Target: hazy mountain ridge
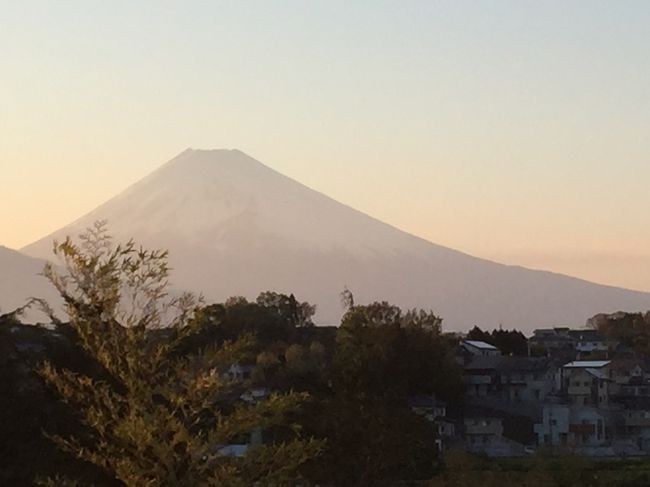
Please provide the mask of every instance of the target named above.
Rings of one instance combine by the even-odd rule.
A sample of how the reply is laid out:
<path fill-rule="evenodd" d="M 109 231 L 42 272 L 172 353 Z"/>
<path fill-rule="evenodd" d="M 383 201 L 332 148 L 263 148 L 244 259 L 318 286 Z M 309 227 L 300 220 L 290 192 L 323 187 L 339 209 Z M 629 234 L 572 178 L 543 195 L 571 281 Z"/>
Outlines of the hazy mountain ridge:
<path fill-rule="evenodd" d="M 341 315 L 339 293 L 347 284 L 360 302 L 378 299 L 391 301 L 406 307 L 432 308 L 444 318 L 448 328 L 464 329 L 476 324 L 486 327 L 502 325 L 527 329 L 561 323 L 582 324 L 595 313 L 623 309 L 632 311 L 650 309 L 650 294 L 598 285 L 561 275 L 498 264 L 431 243 L 363 214 L 276 172 L 237 150 L 198 151 L 188 149 L 130 188 L 66 227 L 24 248 L 26 254 L 49 259 L 52 239 L 77 235 L 96 220 L 108 219 L 111 232 L 119 241 L 134 238 L 148 247 L 169 248 L 175 287 L 203 292 L 208 299 L 220 300 L 235 294 L 253 297 L 261 291 L 271 289 L 295 294 L 318 305 L 318 322 L 335 323 Z"/>

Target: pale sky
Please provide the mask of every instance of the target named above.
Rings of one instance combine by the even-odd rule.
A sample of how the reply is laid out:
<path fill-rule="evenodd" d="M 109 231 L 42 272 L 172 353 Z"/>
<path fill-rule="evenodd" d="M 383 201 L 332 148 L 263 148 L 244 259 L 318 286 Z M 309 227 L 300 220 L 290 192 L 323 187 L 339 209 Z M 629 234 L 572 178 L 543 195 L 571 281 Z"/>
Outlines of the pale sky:
<path fill-rule="evenodd" d="M 187 148 L 239 148 L 273 168 L 362 211 L 419 236 L 481 257 L 574 275 L 609 284 L 650 291 L 650 2 L 644 1 L 313 1 L 91 1 L 0 1 L 0 243 L 16 249 L 76 219 Z"/>

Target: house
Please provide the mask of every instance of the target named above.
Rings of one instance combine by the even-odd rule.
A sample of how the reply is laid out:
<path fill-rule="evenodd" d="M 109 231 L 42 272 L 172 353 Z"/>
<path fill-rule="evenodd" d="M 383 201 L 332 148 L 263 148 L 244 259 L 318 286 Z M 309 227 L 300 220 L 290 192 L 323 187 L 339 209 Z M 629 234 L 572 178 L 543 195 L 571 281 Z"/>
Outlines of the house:
<path fill-rule="evenodd" d="M 531 354 L 544 355 L 552 355 L 557 352 L 574 350 L 574 341 L 569 333 L 571 328 L 565 327 L 555 327 L 557 328 L 539 329 L 534 330 L 533 334 L 528 340 L 528 344 Z"/>
<path fill-rule="evenodd" d="M 629 397 L 650 396 L 650 385 L 646 365 L 643 360 L 637 359 L 613 359 L 611 365 L 611 377 L 612 381 L 611 394 L 616 396 L 625 397 Z"/>
<path fill-rule="evenodd" d="M 475 356 L 472 360 L 464 365 L 464 381 L 466 385 L 466 394 L 471 397 L 489 397 L 505 402 L 540 402 L 553 391 L 557 367 L 552 359 L 544 357 Z"/>
<path fill-rule="evenodd" d="M 601 409 L 594 407 L 575 406 L 564 404 L 545 404 L 541 423 L 535 425 L 535 432 L 538 438 L 538 445 L 545 446 L 567 447 L 574 449 L 593 447 L 601 447 L 607 445 L 612 436 L 612 422 L 611 415 Z"/>
<path fill-rule="evenodd" d="M 569 335 L 572 338 L 576 352 L 581 356 L 599 355 L 606 356 L 617 348 L 618 343 L 601 334 L 597 330 L 591 329 L 585 329 L 583 330 L 570 330 Z"/>
<path fill-rule="evenodd" d="M 557 367 L 552 359 L 544 357 L 502 357 L 496 367 L 499 378 L 501 392 L 499 397 L 508 402 L 541 402 L 553 391 Z"/>
<path fill-rule="evenodd" d="M 443 451 L 451 440 L 456 436 L 456 426 L 454 421 L 447 417 L 447 407 L 445 402 L 436 399 L 435 396 L 420 395 L 409 398 L 409 405 L 412 411 L 419 415 L 424 417 L 429 421 L 434 424 L 436 430 L 437 436 L 435 441 L 439 451 Z"/>
<path fill-rule="evenodd" d="M 473 453 L 482 454 L 492 457 L 505 457 L 520 456 L 524 454 L 524 446 L 504 436 L 504 414 L 494 410 L 479 406 L 468 406 L 464 409 L 463 424 L 463 434 L 465 445 L 465 450 Z"/>
<path fill-rule="evenodd" d="M 479 356 L 500 356 L 501 354 L 500 350 L 496 347 L 488 343 L 482 341 L 474 340 L 464 340 L 461 345 L 464 350 L 472 355 Z"/>
<path fill-rule="evenodd" d="M 622 399 L 633 397 L 643 397 L 650 398 L 650 380 L 645 377 L 631 376 L 627 382 L 623 383 L 615 382 L 613 385 L 613 393 L 616 397 L 617 402 Z"/>
<path fill-rule="evenodd" d="M 568 399 L 569 404 L 579 406 L 592 406 L 607 407 L 609 400 L 611 379 L 610 376 L 610 369 L 611 361 L 573 361 L 562 366 L 559 371 L 558 378 L 558 388 L 561 394 Z"/>
<path fill-rule="evenodd" d="M 497 370 L 502 358 L 499 356 L 489 356 L 479 355 L 474 357 L 471 361 L 465 364 L 463 368 L 464 372 L 463 377 L 466 387 L 466 393 L 468 396 L 481 397 L 498 394 L 500 388 L 498 371 Z"/>
<path fill-rule="evenodd" d="M 629 440 L 645 453 L 650 453 L 650 398 L 646 397 L 636 397 L 623 400 L 622 421 L 620 436 Z"/>

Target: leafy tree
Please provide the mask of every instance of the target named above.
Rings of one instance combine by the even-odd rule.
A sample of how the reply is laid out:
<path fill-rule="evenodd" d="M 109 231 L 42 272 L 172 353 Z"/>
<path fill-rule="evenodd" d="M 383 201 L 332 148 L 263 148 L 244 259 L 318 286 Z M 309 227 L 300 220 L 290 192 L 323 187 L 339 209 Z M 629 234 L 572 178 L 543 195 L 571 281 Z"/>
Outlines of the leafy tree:
<path fill-rule="evenodd" d="M 322 456 L 307 465 L 306 475 L 317 485 L 354 486 L 374 486 L 407 485 L 411 482 L 430 478 L 435 471 L 437 455 L 434 427 L 427 420 L 413 413 L 404 405 L 387 401 L 365 400 L 346 394 L 337 393 L 310 404 L 304 414 L 309 416 L 306 420 L 306 429 L 327 438 L 327 443 Z"/>
<path fill-rule="evenodd" d="M 233 340 L 246 334 L 251 334 L 255 335 L 258 351 L 264 350 L 276 343 L 292 341 L 297 335 L 314 329 L 311 319 L 315 312 L 315 306 L 305 302 L 299 302 L 293 294 L 287 295 L 268 291 L 260 294 L 255 302 L 249 302 L 245 297 L 231 297 L 223 303 L 212 304 L 203 308 L 200 318 L 201 331 L 197 336 L 194 346 L 202 343 L 229 340 Z"/>
<path fill-rule="evenodd" d="M 130 243 L 114 246 L 101 222 L 81 237 L 81 244 L 75 244 L 69 238 L 54 247 L 65 268 L 62 273 L 49 264 L 44 273 L 63 297 L 69 324 L 58 323 L 72 333 L 85 352 L 98 365 L 95 374 L 85 374 L 44 363 L 40 370 L 42 376 L 64 401 L 72 406 L 84 428 L 83 435 L 65 437 L 53 435 L 52 439 L 62 450 L 99 467 L 126 486 L 159 485 L 189 486 L 200 485 L 293 485 L 297 480 L 299 466 L 320 452 L 321 442 L 301 439 L 287 421 L 287 415 L 296 411 L 307 397 L 303 394 L 272 395 L 269 399 L 250 405 L 232 399 L 238 397 L 243 385 L 225 378 L 223 372 L 227 366 L 238 360 L 251 345 L 250 337 L 213 345 L 188 355 L 178 353 L 185 340 L 191 338 L 202 321 L 196 300 L 188 294 L 170 298 L 167 292 L 168 266 L 165 252 L 144 250 Z M 225 454 L 224 446 L 241 439 L 256 428 L 287 428 L 286 441 L 251 448 L 241 460 Z"/>
<path fill-rule="evenodd" d="M 311 464 L 310 479 L 317 483 L 330 483 L 334 485 L 392 485 L 400 482 L 421 480 L 430 477 L 436 466 L 435 430 L 429 422 L 413 413 L 408 406 L 409 395 L 434 394 L 441 398 L 457 401 L 462 391 L 459 371 L 453 361 L 451 344 L 441 333 L 441 320 L 432 313 L 423 311 L 404 311 L 387 303 L 374 303 L 364 306 L 354 304 L 353 298 L 350 294 L 347 298 L 349 306 L 337 333 L 336 348 L 334 353 L 329 391 L 309 406 L 306 428 L 317 436 L 321 435 L 327 438 L 327 444 L 321 458 Z"/>
<path fill-rule="evenodd" d="M 267 291 L 260 294 L 256 300 L 257 304 L 265 308 L 272 310 L 292 327 L 298 327 L 313 326 L 312 318 L 316 312 L 316 307 L 306 302 L 298 302 L 293 294 L 288 295 Z"/>
<path fill-rule="evenodd" d="M 620 312 L 612 314 L 598 314 L 588 320 L 588 326 L 596 330 L 603 335 L 620 342 L 624 345 L 631 348 L 637 352 L 645 354 L 650 354 L 650 311 L 645 313 L 630 313 Z"/>
<path fill-rule="evenodd" d="M 401 398 L 419 394 L 436 394 L 440 399 L 458 401 L 463 392 L 460 371 L 453 359 L 453 344 L 441 331 L 441 319 L 431 312 L 420 310 L 403 311 L 398 307 L 382 302 L 363 306 L 357 305 L 350 308 L 343 319 L 337 335 L 337 346 L 334 369 L 337 389 L 379 397 L 396 397 Z"/>

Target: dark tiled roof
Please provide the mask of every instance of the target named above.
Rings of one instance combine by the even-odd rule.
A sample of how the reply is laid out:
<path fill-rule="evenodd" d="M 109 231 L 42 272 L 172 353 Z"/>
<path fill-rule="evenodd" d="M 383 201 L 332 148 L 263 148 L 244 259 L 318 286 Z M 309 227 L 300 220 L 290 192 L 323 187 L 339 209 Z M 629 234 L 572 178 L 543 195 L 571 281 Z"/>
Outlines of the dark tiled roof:
<path fill-rule="evenodd" d="M 553 366 L 553 360 L 546 357 L 533 357 L 487 356 L 477 356 L 469 363 L 465 365 L 465 370 L 494 370 L 502 372 L 525 372 L 530 371 L 534 372 L 547 370 Z"/>
<path fill-rule="evenodd" d="M 503 357 L 503 359 L 497 368 L 501 371 L 546 371 L 553 365 L 553 361 L 551 359 L 544 357 Z"/>

